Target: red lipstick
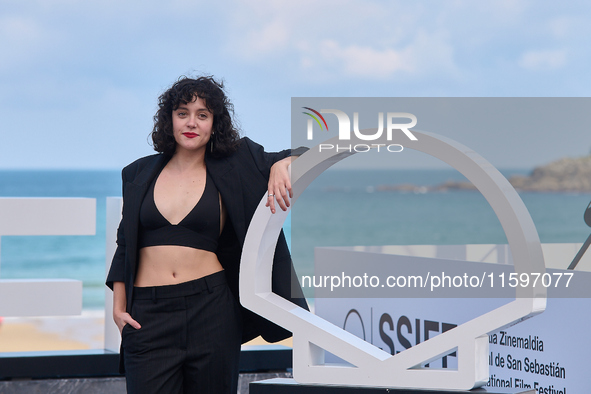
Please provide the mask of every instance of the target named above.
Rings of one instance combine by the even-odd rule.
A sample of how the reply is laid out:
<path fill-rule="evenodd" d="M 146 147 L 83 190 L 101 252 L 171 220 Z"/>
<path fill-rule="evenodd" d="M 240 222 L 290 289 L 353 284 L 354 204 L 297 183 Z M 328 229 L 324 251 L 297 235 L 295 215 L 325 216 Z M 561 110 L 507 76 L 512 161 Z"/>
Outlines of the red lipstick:
<path fill-rule="evenodd" d="M 182 133 L 185 137 L 190 138 L 194 138 L 198 136 L 198 134 L 190 132 L 185 132 L 187 133 Z"/>

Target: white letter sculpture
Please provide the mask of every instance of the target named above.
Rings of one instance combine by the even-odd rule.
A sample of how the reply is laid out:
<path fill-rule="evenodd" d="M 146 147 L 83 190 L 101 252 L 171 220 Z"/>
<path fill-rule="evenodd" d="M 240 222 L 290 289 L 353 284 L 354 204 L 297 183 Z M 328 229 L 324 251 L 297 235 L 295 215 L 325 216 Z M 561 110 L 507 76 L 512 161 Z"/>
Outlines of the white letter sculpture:
<path fill-rule="evenodd" d="M 0 202 L 0 236 L 11 235 L 94 235 L 96 228 L 96 199 L 84 198 L 9 198 L 1 197 Z M 14 316 L 18 317 L 33 316 L 80 315 L 82 308 L 82 282 L 78 280 L 64 279 L 0 279 L 0 316 Z"/>
<path fill-rule="evenodd" d="M 273 293 L 271 289 L 272 261 L 278 236 L 288 213 L 280 210 L 274 215 L 264 206 L 268 198 L 264 195 L 255 213 L 246 236 L 242 257 L 240 277 L 240 297 L 242 305 L 285 328 L 293 333 L 293 365 L 294 379 L 300 383 L 317 384 L 335 384 L 359 386 L 465 390 L 485 385 L 488 379 L 488 334 L 515 324 L 544 311 L 546 306 L 546 292 L 544 286 L 517 289 L 516 299 L 498 308 L 395 355 L 390 354 Z M 436 157 L 456 169 L 475 185 L 494 210 L 506 234 L 517 273 L 545 273 L 545 266 L 538 234 L 529 213 L 517 193 L 505 178 L 487 161 L 470 149 L 450 139 L 430 133 L 413 131 L 417 137 L 416 141 L 403 140 L 404 146 Z M 310 183 L 326 169 L 354 152 L 320 151 L 316 146 L 300 157 L 292 168 L 293 203 Z M 422 368 L 424 364 L 438 359 L 457 350 L 458 362 L 457 370 Z M 353 365 L 324 365 L 325 350 Z M 326 142 L 332 144 L 339 143 L 336 137 Z M 353 136 L 351 143 L 364 143 Z M 385 137 L 375 143 L 388 143 Z"/>

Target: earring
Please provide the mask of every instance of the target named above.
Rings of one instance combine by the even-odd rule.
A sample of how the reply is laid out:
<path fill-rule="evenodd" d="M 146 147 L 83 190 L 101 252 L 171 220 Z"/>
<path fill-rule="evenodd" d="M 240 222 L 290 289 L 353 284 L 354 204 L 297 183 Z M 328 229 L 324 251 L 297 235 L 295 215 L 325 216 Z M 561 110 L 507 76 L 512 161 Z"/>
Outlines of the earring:
<path fill-rule="evenodd" d="M 215 133 L 213 131 L 210 138 L 211 142 L 211 152 L 213 152 L 214 148 L 214 137 Z"/>

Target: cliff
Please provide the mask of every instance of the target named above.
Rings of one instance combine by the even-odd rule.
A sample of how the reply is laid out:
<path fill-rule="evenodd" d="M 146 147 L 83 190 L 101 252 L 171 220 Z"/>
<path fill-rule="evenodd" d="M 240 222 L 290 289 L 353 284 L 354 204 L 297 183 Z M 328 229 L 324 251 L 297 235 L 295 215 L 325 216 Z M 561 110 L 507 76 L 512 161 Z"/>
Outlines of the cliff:
<path fill-rule="evenodd" d="M 576 158 L 564 158 L 536 168 L 527 176 L 514 176 L 508 179 L 513 187 L 519 191 L 548 192 L 591 192 L 591 156 Z M 429 192 L 442 192 L 454 190 L 476 190 L 471 182 L 450 180 L 438 185 L 428 187 L 409 184 L 395 185 L 380 185 L 375 189 L 378 191 L 396 191 L 422 193 Z"/>
<path fill-rule="evenodd" d="M 518 190 L 526 191 L 549 192 L 591 192 L 591 156 L 576 158 L 564 158 L 540 167 L 536 167 L 529 176 L 514 176 L 509 179 L 510 183 Z"/>

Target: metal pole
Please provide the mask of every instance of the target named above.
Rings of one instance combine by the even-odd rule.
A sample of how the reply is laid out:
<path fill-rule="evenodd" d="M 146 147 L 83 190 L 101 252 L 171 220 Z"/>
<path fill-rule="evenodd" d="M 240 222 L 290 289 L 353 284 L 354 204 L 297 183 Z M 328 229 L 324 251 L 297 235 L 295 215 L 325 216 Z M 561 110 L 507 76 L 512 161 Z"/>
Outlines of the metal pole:
<path fill-rule="evenodd" d="M 577 265 L 584 254 L 588 248 L 591 244 L 591 235 L 590 235 L 585 242 L 567 269 L 570 270 L 574 270 Z"/>

